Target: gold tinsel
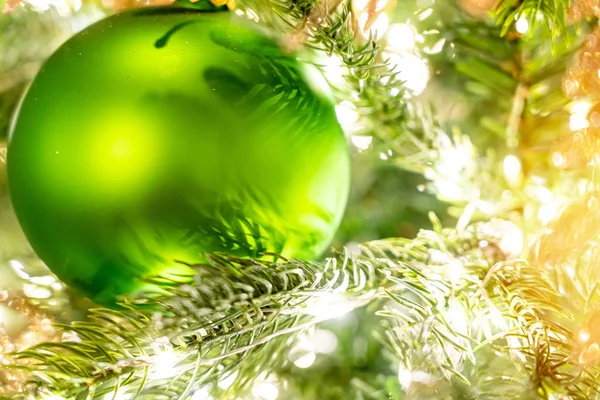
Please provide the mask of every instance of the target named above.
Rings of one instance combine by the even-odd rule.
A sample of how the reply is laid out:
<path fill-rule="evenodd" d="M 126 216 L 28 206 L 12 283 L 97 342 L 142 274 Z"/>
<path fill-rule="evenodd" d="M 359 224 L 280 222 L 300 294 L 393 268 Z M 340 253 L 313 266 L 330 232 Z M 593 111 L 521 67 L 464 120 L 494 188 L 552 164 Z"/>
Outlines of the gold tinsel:
<path fill-rule="evenodd" d="M 579 54 L 576 64 L 569 68 L 563 80 L 563 88 L 565 92 L 569 97 L 573 98 L 589 96 L 596 97 L 600 94 L 600 27 L 597 27 L 588 37 Z"/>
<path fill-rule="evenodd" d="M 599 155 L 600 147 L 600 104 L 596 104 L 590 110 L 587 115 L 588 127 L 574 132 L 569 132 L 558 140 L 553 147 L 554 154 L 553 159 L 554 165 L 560 169 L 571 170 L 582 169 L 586 168 L 590 165 L 595 165 L 600 163 Z"/>
<path fill-rule="evenodd" d="M 582 198 L 572 203 L 556 218 L 548 226 L 548 233 L 541 238 L 538 245 L 536 257 L 539 264 L 552 268 L 567 262 L 574 262 L 587 247 L 588 243 L 600 235 L 600 192 L 590 192 Z"/>
<path fill-rule="evenodd" d="M 589 17 L 593 17 L 600 18 L 600 0 L 573 0 L 571 7 L 569 11 L 569 18 L 574 21 L 578 21 L 585 18 Z"/>
<path fill-rule="evenodd" d="M 2 368 L 2 365 L 7 365 L 13 363 L 9 355 L 12 352 L 23 350 L 37 343 L 53 341 L 59 341 L 61 333 L 54 327 L 55 320 L 37 306 L 32 305 L 26 297 L 18 296 L 6 290 L 0 292 L 0 306 L 4 306 L 20 315 L 26 325 L 23 329 L 16 333 L 9 334 L 8 329 L 2 320 L 2 309 L 0 309 L 0 396 L 14 394 L 24 389 L 23 386 L 28 378 L 23 372 L 17 370 Z"/>
<path fill-rule="evenodd" d="M 600 361 L 600 307 L 590 313 L 587 317 L 585 322 L 577 332 L 573 349 L 572 359 L 576 363 L 583 366 L 590 366 L 597 365 Z"/>

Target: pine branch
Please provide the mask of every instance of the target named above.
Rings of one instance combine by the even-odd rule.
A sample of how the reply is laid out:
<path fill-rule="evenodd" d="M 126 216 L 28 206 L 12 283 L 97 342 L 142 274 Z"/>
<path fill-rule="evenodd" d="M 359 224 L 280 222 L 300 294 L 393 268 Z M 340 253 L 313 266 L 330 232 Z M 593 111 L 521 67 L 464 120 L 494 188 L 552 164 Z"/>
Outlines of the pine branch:
<path fill-rule="evenodd" d="M 332 316 L 327 313 L 343 299 L 348 310 L 361 305 L 373 298 L 386 275 L 391 273 L 393 265 L 365 257 L 354 259 L 348 256 L 332 259 L 322 265 L 293 260 L 282 262 L 253 261 L 214 255 L 209 264 L 198 266 L 195 285 L 170 289 L 173 295 L 121 304 L 126 310 L 93 309 L 87 322 L 78 322 L 60 328 L 77 333 L 77 342 L 44 343 L 16 355 L 16 360 L 32 361 L 16 367 L 30 372 L 34 378 L 28 389 L 40 392 L 49 392 L 71 398 L 85 392 L 91 399 L 109 393 L 148 396 L 154 398 L 182 398 L 201 386 L 216 381 L 247 359 L 253 366 L 268 365 L 272 354 L 264 351 L 263 345 L 279 337 L 291 334 Z M 165 373 L 165 357 L 176 361 Z"/>
<path fill-rule="evenodd" d="M 60 327 L 66 332 L 74 332 L 78 340 L 59 343 L 44 343 L 15 355 L 16 367 L 32 375 L 26 390 L 30 393 L 50 393 L 72 398 L 82 394 L 95 399 L 112 393 L 116 396 L 137 395 L 141 398 L 184 398 L 200 388 L 209 385 L 218 392 L 217 383 L 236 371 L 255 371 L 254 374 L 240 373 L 229 390 L 234 393 L 246 390 L 257 371 L 268 372 L 285 360 L 285 347 L 296 332 L 373 300 L 386 288 L 392 297 L 407 307 L 406 318 L 419 314 L 426 319 L 434 318 L 438 296 L 431 288 L 447 291 L 449 287 L 440 277 L 428 277 L 424 266 L 431 264 L 435 254 L 460 253 L 466 255 L 478 241 L 471 230 L 466 232 L 450 231 L 440 234 L 424 230 L 415 240 L 393 239 L 366 243 L 358 256 L 341 255 L 322 264 L 302 262 L 298 260 L 271 262 L 212 255 L 208 264 L 195 266 L 198 273 L 194 284 L 170 288 L 171 296 L 141 299 L 122 303 L 123 310 L 91 309 L 88 321 Z M 407 297 L 408 292 L 419 297 L 429 308 L 417 307 L 417 302 Z M 484 264 L 472 269 L 477 276 L 485 275 Z"/>
<path fill-rule="evenodd" d="M 568 29 L 568 12 L 571 5 L 571 0 L 502 0 L 497 6 L 495 12 L 498 23 L 502 26 L 502 36 L 506 35 L 511 30 L 515 23 L 520 18 L 525 18 L 531 30 L 539 23 L 542 23 L 547 33 L 554 39 L 563 36 L 561 37 L 565 38 L 571 35 Z"/>
<path fill-rule="evenodd" d="M 426 233 L 447 246 L 440 245 L 441 252 L 430 249 L 430 257 L 422 262 L 417 259 L 405 267 L 420 278 L 418 285 L 396 280 L 398 284 L 387 289 L 386 293 L 393 302 L 383 308 L 378 314 L 391 319 L 391 327 L 381 339 L 396 357 L 400 365 L 399 380 L 406 398 L 428 398 L 435 395 L 469 399 L 490 398 L 518 398 L 531 399 L 567 396 L 571 398 L 597 398 L 600 394 L 597 377 L 600 373 L 597 348 L 598 313 L 594 312 L 583 327 L 574 314 L 582 310 L 571 301 L 564 302 L 546 270 L 518 260 L 505 260 L 493 237 L 489 237 L 490 224 L 485 223 L 471 226 L 457 237 L 457 231 L 447 230 Z M 594 309 L 598 303 L 596 298 L 590 306 Z M 393 241 L 388 243 L 393 249 Z"/>

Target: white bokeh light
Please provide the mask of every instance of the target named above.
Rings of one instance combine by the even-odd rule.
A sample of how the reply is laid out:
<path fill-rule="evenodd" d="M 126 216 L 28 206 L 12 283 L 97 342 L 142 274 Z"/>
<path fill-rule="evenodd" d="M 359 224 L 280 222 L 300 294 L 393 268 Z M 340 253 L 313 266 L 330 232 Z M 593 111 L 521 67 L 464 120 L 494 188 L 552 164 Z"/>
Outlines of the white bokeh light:
<path fill-rule="evenodd" d="M 373 136 L 367 136 L 355 135 L 351 137 L 351 141 L 356 148 L 360 150 L 365 150 L 369 148 L 373 140 Z"/>
<path fill-rule="evenodd" d="M 503 169 L 504 175 L 508 183 L 515 185 L 519 183 L 521 179 L 521 164 L 519 160 L 516 156 L 512 155 L 508 155 L 504 158 L 503 165 Z"/>
<path fill-rule="evenodd" d="M 316 359 L 316 354 L 313 352 L 308 352 L 296 358 L 293 362 L 298 368 L 306 369 L 313 365 Z"/>
<path fill-rule="evenodd" d="M 414 49 L 416 41 L 416 33 L 414 29 L 411 25 L 407 24 L 392 24 L 389 28 L 387 32 L 387 36 L 388 48 L 393 50 L 400 51 L 410 51 Z"/>
<path fill-rule="evenodd" d="M 526 17 L 524 16 L 520 16 L 522 17 L 518 18 L 515 24 L 515 28 L 520 34 L 524 34 L 528 32 L 529 28 L 529 22 L 528 22 Z"/>
<path fill-rule="evenodd" d="M 335 109 L 337 118 L 341 125 L 351 125 L 357 122 L 359 116 L 357 112 L 354 104 L 350 101 L 344 100 L 338 105 L 336 105 Z"/>
<path fill-rule="evenodd" d="M 275 400 L 278 396 L 279 392 L 277 387 L 273 383 L 269 382 L 260 382 L 253 386 L 252 390 L 252 394 L 258 399 L 263 400 Z"/>
<path fill-rule="evenodd" d="M 218 384 L 217 384 L 220 389 L 225 390 L 229 388 L 234 382 L 238 374 L 238 371 L 233 371 L 233 372 L 225 376 L 221 379 L 219 380 Z"/>
<path fill-rule="evenodd" d="M 430 78 L 430 71 L 426 61 L 413 54 L 406 52 L 400 52 L 396 53 L 392 52 L 387 52 L 383 55 L 389 59 L 390 67 L 396 72 L 398 72 L 397 79 L 404 82 L 404 86 L 412 92 L 417 95 L 421 93 L 425 89 Z"/>
<path fill-rule="evenodd" d="M 591 102 L 583 100 L 585 101 L 577 101 L 572 104 L 570 108 L 570 114 L 569 126 L 572 131 L 576 131 L 584 129 L 589 127 L 588 114 L 592 106 Z"/>

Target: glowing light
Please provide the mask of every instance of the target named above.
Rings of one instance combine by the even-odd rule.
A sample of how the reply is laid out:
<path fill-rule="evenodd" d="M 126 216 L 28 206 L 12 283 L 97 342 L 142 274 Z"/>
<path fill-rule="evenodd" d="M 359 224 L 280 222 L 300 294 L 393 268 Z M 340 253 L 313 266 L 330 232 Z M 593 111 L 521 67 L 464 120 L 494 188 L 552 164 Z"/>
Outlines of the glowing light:
<path fill-rule="evenodd" d="M 409 371 L 400 367 L 398 375 L 398 379 L 402 387 L 405 389 L 409 388 L 409 387 L 412 382 L 412 373 Z"/>
<path fill-rule="evenodd" d="M 552 192 L 547 188 L 544 186 L 540 186 L 535 189 L 534 193 L 537 199 L 542 203 L 547 204 L 551 202 L 553 200 L 554 196 Z"/>
<path fill-rule="evenodd" d="M 414 29 L 411 25 L 407 24 L 393 24 L 388 28 L 387 36 L 388 48 L 399 51 L 410 51 L 414 49 L 416 41 L 416 33 Z"/>
<path fill-rule="evenodd" d="M 191 399 L 192 400 L 212 400 L 212 397 L 210 396 L 209 389 L 208 387 L 202 387 L 197 390 L 192 394 Z"/>
<path fill-rule="evenodd" d="M 566 165 L 566 158 L 561 154 L 557 152 L 554 152 L 552 155 L 552 164 L 558 168 L 564 168 Z"/>
<path fill-rule="evenodd" d="M 587 118 L 589 111 L 592 106 L 592 104 L 586 101 L 580 101 L 572 104 L 570 110 L 571 114 L 569 124 L 571 130 L 575 131 L 587 128 L 589 126 L 589 122 Z"/>
<path fill-rule="evenodd" d="M 463 276 L 464 278 L 464 273 L 465 271 L 463 263 L 462 263 L 458 260 L 454 258 L 446 265 L 448 275 L 453 282 L 455 283 L 459 281 Z M 445 254 L 443 254 L 447 257 L 449 256 Z"/>
<path fill-rule="evenodd" d="M 259 399 L 264 400 L 275 400 L 278 396 L 279 392 L 277 387 L 272 383 L 266 382 L 262 382 L 255 385 L 252 389 L 252 394 Z"/>
<path fill-rule="evenodd" d="M 343 125 L 349 125 L 354 124 L 358 120 L 359 116 L 356 110 L 355 106 L 352 102 L 345 100 L 335 107 L 336 115 L 339 122 Z"/>
<path fill-rule="evenodd" d="M 298 310 L 307 314 L 312 315 L 320 319 L 329 319 L 342 317 L 354 309 L 354 303 L 339 295 L 333 294 L 324 294 L 317 297 L 315 302 L 308 307 Z"/>
<path fill-rule="evenodd" d="M 314 333 L 311 338 L 313 342 L 315 352 L 325 354 L 329 354 L 335 351 L 336 347 L 337 349 L 338 342 L 337 338 L 335 334 L 328 330 L 320 329 L 316 329 Z"/>
<path fill-rule="evenodd" d="M 246 16 L 250 19 L 256 21 L 254 22 L 259 22 L 259 18 L 257 13 L 253 10 L 251 9 L 247 9 L 246 12 Z"/>
<path fill-rule="evenodd" d="M 516 21 L 515 28 L 520 34 L 524 34 L 528 32 L 529 28 L 529 24 L 526 17 L 522 16 Z"/>
<path fill-rule="evenodd" d="M 316 359 L 316 354 L 313 352 L 308 352 L 304 354 L 295 359 L 293 362 L 298 368 L 306 369 L 313 365 Z"/>
<path fill-rule="evenodd" d="M 430 78 L 430 73 L 429 68 L 425 61 L 415 55 L 406 52 L 396 53 L 389 53 L 385 52 L 384 56 L 389 58 L 390 64 L 398 74 L 397 78 L 404 83 L 404 86 L 415 94 L 420 94 L 425 88 Z"/>
<path fill-rule="evenodd" d="M 351 141 L 355 147 L 359 149 L 360 150 L 365 150 L 369 148 L 373 140 L 372 136 L 364 136 L 356 135 L 351 137 Z"/>
<path fill-rule="evenodd" d="M 501 237 L 500 241 L 498 245 L 502 251 L 506 254 L 514 256 L 520 255 L 523 249 L 524 245 L 524 238 L 523 234 L 519 228 L 513 223 L 509 221 L 503 221 L 503 225 L 501 229 Z"/>
<path fill-rule="evenodd" d="M 232 386 L 238 374 L 238 371 L 234 371 L 220 380 L 219 381 L 217 386 L 223 390 L 225 390 Z"/>
<path fill-rule="evenodd" d="M 344 67 L 344 63 L 340 57 L 334 54 L 328 56 L 324 53 L 320 53 L 315 63 L 315 64 L 320 66 L 321 71 L 328 82 L 336 86 L 342 86 L 346 83 L 345 76 L 347 71 Z"/>
<path fill-rule="evenodd" d="M 519 159 L 513 155 L 509 155 L 504 158 L 503 165 L 503 171 L 506 179 L 509 184 L 516 185 L 521 182 L 521 165 Z"/>
<path fill-rule="evenodd" d="M 18 277 L 25 280 L 29 280 L 30 279 L 30 275 L 26 272 L 25 271 L 25 266 L 18 260 L 10 260 L 8 264 Z"/>
<path fill-rule="evenodd" d="M 539 208 L 537 216 L 540 221 L 543 225 L 547 225 L 557 214 L 560 206 L 556 203 L 551 203 L 543 205 Z"/>
<path fill-rule="evenodd" d="M 435 187 L 438 193 L 443 197 L 450 200 L 458 200 L 462 198 L 463 194 L 462 187 L 456 182 L 450 179 L 441 179 L 435 181 Z"/>
<path fill-rule="evenodd" d="M 447 319 L 450 325 L 459 332 L 466 335 L 468 330 L 468 321 L 467 314 L 464 307 L 458 299 L 452 299 L 449 305 L 447 312 Z"/>
<path fill-rule="evenodd" d="M 56 281 L 54 277 L 50 275 L 45 275 L 47 276 L 42 276 L 32 277 L 30 280 L 32 283 L 40 285 L 47 285 L 45 286 L 51 285 L 56 282 Z"/>
<path fill-rule="evenodd" d="M 430 54 L 436 54 L 441 52 L 447 40 L 443 38 L 436 42 L 433 46 L 426 48 L 423 49 L 425 53 Z"/>
<path fill-rule="evenodd" d="M 584 329 L 581 329 L 578 335 L 578 339 L 579 341 L 584 343 L 588 341 L 590 339 L 591 335 L 590 331 L 586 328 L 582 328 Z"/>
<path fill-rule="evenodd" d="M 587 364 L 596 363 L 600 357 L 600 347 L 597 343 L 593 343 L 586 349 L 580 353 L 578 360 L 580 364 Z"/>
<path fill-rule="evenodd" d="M 49 289 L 32 284 L 27 283 L 23 285 L 23 291 L 27 297 L 34 299 L 45 299 L 50 298 L 52 294 Z"/>
<path fill-rule="evenodd" d="M 428 17 L 432 15 L 433 11 L 433 9 L 431 8 L 429 8 L 424 11 L 418 16 L 418 19 L 422 21 L 423 20 L 427 19 Z"/>
<path fill-rule="evenodd" d="M 380 13 L 376 18 L 374 22 L 367 28 L 367 24 L 369 21 L 370 14 L 367 12 L 362 12 L 358 18 L 358 22 L 360 29 L 364 36 L 378 38 L 382 37 L 385 33 L 389 26 L 389 19 L 386 13 Z"/>
<path fill-rule="evenodd" d="M 72 331 L 67 331 L 62 334 L 61 339 L 62 342 L 81 342 L 81 339 L 77 333 Z"/>
<path fill-rule="evenodd" d="M 589 112 L 592 105 L 589 101 L 577 101 L 572 104 L 570 108 L 571 115 L 569 122 L 569 126 L 571 130 L 576 131 L 589 127 L 589 122 L 587 118 Z"/>
<path fill-rule="evenodd" d="M 175 367 L 178 361 L 178 356 L 170 349 L 166 349 L 161 351 L 155 356 L 154 363 L 154 368 L 152 372 L 153 378 L 157 379 L 161 379 L 170 377 L 176 374 Z"/>

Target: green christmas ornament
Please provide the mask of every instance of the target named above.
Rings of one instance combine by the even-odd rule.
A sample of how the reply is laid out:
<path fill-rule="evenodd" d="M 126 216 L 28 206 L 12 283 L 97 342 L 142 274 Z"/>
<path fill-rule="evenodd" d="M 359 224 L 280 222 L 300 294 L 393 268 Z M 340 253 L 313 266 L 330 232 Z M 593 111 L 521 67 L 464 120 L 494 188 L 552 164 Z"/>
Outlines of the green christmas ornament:
<path fill-rule="evenodd" d="M 228 12 L 191 10 L 180 8 L 149 8 L 122 13 L 98 22 L 71 38 L 46 62 L 31 85 L 21 105 L 9 141 L 7 165 L 10 192 L 19 221 L 35 252 L 63 281 L 100 303 L 109 304 L 119 295 L 157 287 L 149 279 L 159 276 L 169 280 L 188 281 L 192 272 L 186 265 L 203 261 L 203 254 L 219 251 L 234 255 L 256 257 L 267 251 L 309 260 L 322 254 L 331 241 L 340 222 L 349 191 L 349 153 L 322 76 L 280 49 L 276 42 L 251 23 Z"/>

